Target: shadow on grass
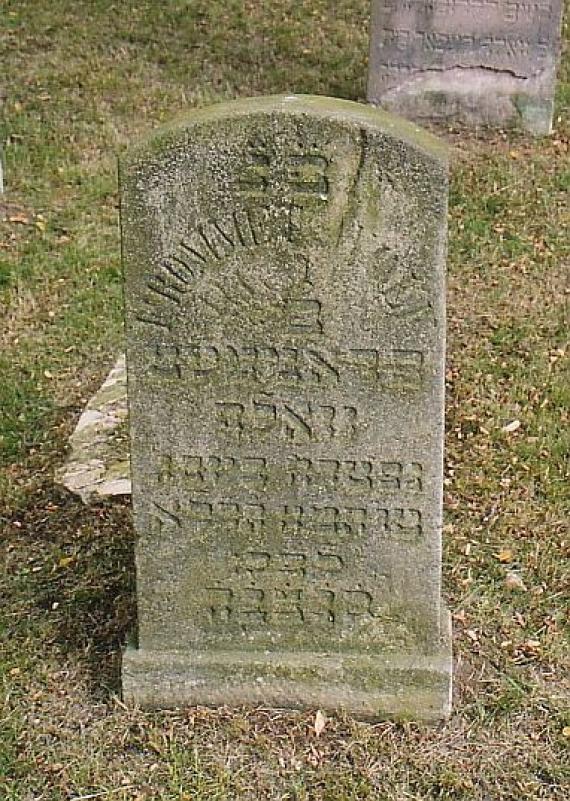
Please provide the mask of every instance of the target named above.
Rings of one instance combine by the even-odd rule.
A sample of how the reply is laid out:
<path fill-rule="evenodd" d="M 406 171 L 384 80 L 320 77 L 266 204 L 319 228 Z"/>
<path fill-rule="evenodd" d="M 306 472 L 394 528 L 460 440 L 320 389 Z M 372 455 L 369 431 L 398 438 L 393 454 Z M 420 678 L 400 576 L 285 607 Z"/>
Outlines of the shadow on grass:
<path fill-rule="evenodd" d="M 48 650 L 54 648 L 63 655 L 86 665 L 94 695 L 103 698 L 120 691 L 120 660 L 122 647 L 136 623 L 135 600 L 134 536 L 131 520 L 130 501 L 121 499 L 87 506 L 66 491 L 46 482 L 28 501 L 26 510 L 18 517 L 17 542 L 14 546 L 20 555 L 8 586 L 9 596 L 19 609 L 25 608 L 27 612 L 25 623 L 18 614 L 11 617 L 19 619 L 17 636 L 33 634 L 37 648 Z"/>

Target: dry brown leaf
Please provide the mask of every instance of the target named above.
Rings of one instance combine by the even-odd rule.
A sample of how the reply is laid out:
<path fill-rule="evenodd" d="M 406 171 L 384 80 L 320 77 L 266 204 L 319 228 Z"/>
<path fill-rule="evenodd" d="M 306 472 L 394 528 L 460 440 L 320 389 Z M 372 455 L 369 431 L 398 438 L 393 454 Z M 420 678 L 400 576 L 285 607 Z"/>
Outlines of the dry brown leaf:
<path fill-rule="evenodd" d="M 498 553 L 496 554 L 496 558 L 502 563 L 507 563 L 513 561 L 513 553 L 511 549 L 503 549 Z"/>

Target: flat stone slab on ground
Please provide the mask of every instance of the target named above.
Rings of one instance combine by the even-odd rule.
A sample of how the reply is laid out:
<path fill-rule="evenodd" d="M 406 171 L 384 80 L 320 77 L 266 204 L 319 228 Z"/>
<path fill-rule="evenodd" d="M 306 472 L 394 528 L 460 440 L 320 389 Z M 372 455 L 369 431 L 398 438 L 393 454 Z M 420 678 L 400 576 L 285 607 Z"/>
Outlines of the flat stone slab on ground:
<path fill-rule="evenodd" d="M 99 390 L 87 404 L 69 441 L 70 452 L 63 467 L 57 471 L 56 480 L 69 490 L 79 495 L 85 503 L 110 496 L 130 494 L 131 489 L 127 423 L 127 392 L 125 356 L 121 355 Z"/>
<path fill-rule="evenodd" d="M 195 112 L 129 153 L 120 165 L 134 521 L 136 532 L 138 644 L 123 655 L 124 699 L 147 706 L 260 703 L 341 709 L 370 718 L 393 716 L 434 719 L 449 712 L 451 677 L 449 616 L 441 602 L 441 534 L 444 367 L 444 265 L 447 200 L 447 161 L 444 146 L 414 125 L 367 106 L 325 98 L 290 96 L 244 100 Z"/>

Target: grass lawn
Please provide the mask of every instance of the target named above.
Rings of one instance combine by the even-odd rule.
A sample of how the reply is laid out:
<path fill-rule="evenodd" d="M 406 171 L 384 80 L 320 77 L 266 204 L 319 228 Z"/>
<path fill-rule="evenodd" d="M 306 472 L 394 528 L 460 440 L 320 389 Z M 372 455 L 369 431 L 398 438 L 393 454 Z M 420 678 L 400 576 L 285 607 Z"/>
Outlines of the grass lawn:
<path fill-rule="evenodd" d="M 452 147 L 446 479 L 445 595 L 454 615 L 455 697 L 452 719 L 437 727 L 389 723 L 366 725 L 345 717 L 331 718 L 317 737 L 314 714 L 266 710 L 190 709 L 184 712 L 146 713 L 125 708 L 118 698 L 120 647 L 134 620 L 132 531 L 128 504 L 118 500 L 89 508 L 54 484 L 53 477 L 82 406 L 101 381 L 122 346 L 121 295 L 115 153 L 132 139 L 182 110 L 236 96 L 295 91 L 364 99 L 369 0 L 294 2 L 290 0 L 139 0 L 3 0 L 0 4 L 0 104 L 7 191 L 0 198 L 0 295 L 3 323 L 0 330 L 0 519 L 2 538 L 0 679 L 4 691 L 0 739 L 0 799 L 8 801 L 60 801 L 107 797 L 116 801 L 211 801 L 230 799 L 298 801 L 441 799 L 488 801 L 565 798 L 568 790 L 570 730 L 566 613 L 568 604 L 570 373 L 568 366 L 570 127 L 568 65 L 561 69 L 555 135 L 538 141 L 517 133 L 478 134 L 440 128 Z"/>

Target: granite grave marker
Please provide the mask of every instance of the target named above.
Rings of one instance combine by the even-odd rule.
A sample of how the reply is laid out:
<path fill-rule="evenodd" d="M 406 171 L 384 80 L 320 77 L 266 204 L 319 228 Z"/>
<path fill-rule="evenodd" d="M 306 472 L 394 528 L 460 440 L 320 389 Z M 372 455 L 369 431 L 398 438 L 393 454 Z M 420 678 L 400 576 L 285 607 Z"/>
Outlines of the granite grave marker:
<path fill-rule="evenodd" d="M 326 98 L 288 96 L 243 100 L 192 113 L 128 154 L 121 164 L 121 213 L 127 323 L 127 351 L 133 504 L 136 533 L 138 642 L 123 655 L 124 699 L 150 707 L 188 704 L 257 704 L 346 710 L 363 717 L 399 716 L 434 720 L 449 712 L 451 676 L 450 621 L 440 597 L 444 354 L 444 267 L 446 232 L 447 164 L 444 147 L 413 124 L 367 106 Z"/>
<path fill-rule="evenodd" d="M 373 0 L 371 31 L 368 100 L 412 119 L 458 119 L 469 124 L 507 125 L 517 123 L 536 135 L 551 132 L 556 67 L 560 46 L 562 0 Z"/>

